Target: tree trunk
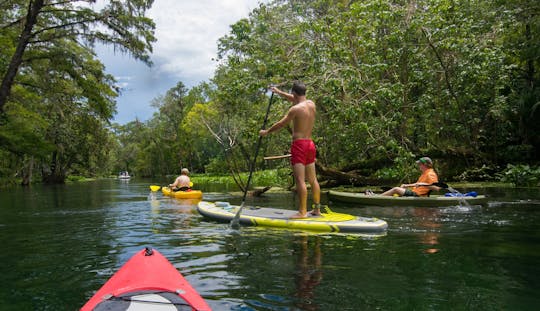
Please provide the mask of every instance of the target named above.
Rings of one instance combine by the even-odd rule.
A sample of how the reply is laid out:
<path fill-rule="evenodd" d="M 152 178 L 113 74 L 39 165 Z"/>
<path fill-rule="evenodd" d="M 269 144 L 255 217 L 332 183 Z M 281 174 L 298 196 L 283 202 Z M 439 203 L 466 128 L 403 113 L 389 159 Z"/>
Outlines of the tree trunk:
<path fill-rule="evenodd" d="M 21 185 L 24 186 L 28 186 L 31 182 L 32 178 L 32 174 L 34 165 L 34 158 L 35 157 L 31 156 L 27 163 L 23 166 L 22 173 L 21 172 L 22 178 Z"/>
<path fill-rule="evenodd" d="M 20 66 L 22 63 L 23 55 L 32 35 L 32 30 L 37 21 L 37 17 L 41 9 L 44 5 L 44 0 L 36 0 L 34 1 L 30 1 L 24 27 L 18 41 L 16 49 L 9 64 L 5 75 L 0 86 L 0 113 L 4 113 L 4 107 L 10 94 L 11 89 Z"/>
<path fill-rule="evenodd" d="M 43 172 L 43 182 L 49 184 L 61 184 L 65 183 L 66 176 L 66 172 L 58 162 L 58 154 L 57 152 L 53 152 L 53 154 L 50 167 L 50 171 L 48 172 Z"/>

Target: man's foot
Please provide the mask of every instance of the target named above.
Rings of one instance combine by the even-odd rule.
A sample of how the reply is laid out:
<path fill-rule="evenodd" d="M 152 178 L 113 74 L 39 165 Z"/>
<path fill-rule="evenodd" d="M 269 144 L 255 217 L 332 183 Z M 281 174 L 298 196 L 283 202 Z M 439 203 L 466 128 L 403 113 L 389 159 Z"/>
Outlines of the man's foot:
<path fill-rule="evenodd" d="M 291 219 L 296 219 L 307 218 L 307 214 L 306 214 L 297 213 L 289 217 Z"/>
<path fill-rule="evenodd" d="M 317 203 L 312 205 L 312 211 L 311 211 L 307 214 L 314 217 L 321 216 L 320 207 L 321 207 L 320 203 Z"/>
<path fill-rule="evenodd" d="M 365 191 L 365 195 L 374 195 L 374 193 L 369 189 Z"/>
<path fill-rule="evenodd" d="M 321 213 L 319 209 L 314 209 L 308 213 L 308 216 L 315 217 L 320 217 L 321 215 Z"/>

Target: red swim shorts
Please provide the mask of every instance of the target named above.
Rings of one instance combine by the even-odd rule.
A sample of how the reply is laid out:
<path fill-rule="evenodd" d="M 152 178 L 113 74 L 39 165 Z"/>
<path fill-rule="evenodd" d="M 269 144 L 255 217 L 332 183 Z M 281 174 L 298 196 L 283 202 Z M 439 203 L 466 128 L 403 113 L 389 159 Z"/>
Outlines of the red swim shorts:
<path fill-rule="evenodd" d="M 297 139 L 292 142 L 291 149 L 291 165 L 296 165 L 294 164 L 302 163 L 303 165 L 307 165 L 315 162 L 316 150 L 315 145 L 311 139 Z"/>

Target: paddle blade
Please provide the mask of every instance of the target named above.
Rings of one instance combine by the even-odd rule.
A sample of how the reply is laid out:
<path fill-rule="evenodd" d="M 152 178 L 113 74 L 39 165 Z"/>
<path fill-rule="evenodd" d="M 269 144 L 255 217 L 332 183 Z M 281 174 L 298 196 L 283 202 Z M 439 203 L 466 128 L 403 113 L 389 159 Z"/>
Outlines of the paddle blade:
<path fill-rule="evenodd" d="M 450 188 L 449 187 L 446 183 L 438 182 L 434 183 L 431 185 L 446 189 Z"/>
<path fill-rule="evenodd" d="M 242 209 L 243 209 L 244 205 L 244 201 L 243 201 L 234 217 L 231 221 L 230 224 L 233 229 L 238 229 L 240 226 L 239 221 Z"/>
<path fill-rule="evenodd" d="M 161 186 L 153 185 L 151 185 L 150 188 L 150 190 L 154 192 L 157 191 L 161 188 Z"/>
<path fill-rule="evenodd" d="M 190 181 L 189 186 L 190 188 L 193 187 L 193 182 Z"/>

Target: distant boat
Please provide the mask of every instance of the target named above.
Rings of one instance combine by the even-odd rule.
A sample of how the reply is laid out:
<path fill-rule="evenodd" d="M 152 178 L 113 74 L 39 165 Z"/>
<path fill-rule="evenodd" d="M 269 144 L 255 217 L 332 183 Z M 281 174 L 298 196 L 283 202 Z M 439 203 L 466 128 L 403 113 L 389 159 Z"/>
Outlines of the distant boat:
<path fill-rule="evenodd" d="M 128 172 L 127 171 L 123 171 L 119 173 L 118 178 L 121 179 L 130 179 L 130 176 Z"/>

